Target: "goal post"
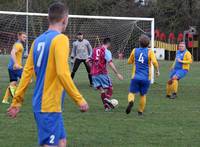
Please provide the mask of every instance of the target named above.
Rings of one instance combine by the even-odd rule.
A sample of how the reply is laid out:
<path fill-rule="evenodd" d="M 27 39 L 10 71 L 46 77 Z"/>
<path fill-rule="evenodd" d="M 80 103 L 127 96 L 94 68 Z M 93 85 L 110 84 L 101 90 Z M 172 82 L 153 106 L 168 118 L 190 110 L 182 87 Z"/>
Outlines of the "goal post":
<path fill-rule="evenodd" d="M 82 32 L 87 40 L 88 39 L 93 48 L 97 42 L 101 42 L 104 37 L 110 37 L 112 41 L 112 47 L 111 51 L 113 54 L 114 61 L 117 65 L 120 71 L 124 76 L 125 78 L 130 79 L 131 75 L 131 67 L 127 65 L 127 59 L 130 54 L 132 49 L 138 47 L 139 45 L 138 39 L 141 34 L 147 34 L 151 39 L 151 49 L 154 49 L 154 18 L 129 17 L 123 17 L 101 16 L 76 15 L 69 15 L 69 21 L 67 29 L 64 33 L 69 36 L 71 46 L 76 37 L 77 32 Z M 28 31 L 28 41 L 25 45 L 29 47 L 34 39 L 39 35 L 48 29 L 48 23 L 47 18 L 48 14 L 44 13 L 17 12 L 9 11 L 0 11 L 0 48 L 5 48 L 9 51 L 16 38 L 15 34 L 19 31 Z M 153 67 L 152 69 L 152 84 L 154 81 Z"/>

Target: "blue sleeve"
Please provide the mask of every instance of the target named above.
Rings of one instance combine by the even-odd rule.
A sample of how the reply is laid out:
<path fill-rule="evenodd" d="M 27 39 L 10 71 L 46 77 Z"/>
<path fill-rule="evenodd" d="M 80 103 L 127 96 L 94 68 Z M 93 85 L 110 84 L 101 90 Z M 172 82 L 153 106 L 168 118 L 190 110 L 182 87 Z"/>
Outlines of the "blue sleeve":
<path fill-rule="evenodd" d="M 113 61 L 112 60 L 112 56 L 111 52 L 107 49 L 106 48 L 105 54 L 105 58 L 107 62 Z"/>

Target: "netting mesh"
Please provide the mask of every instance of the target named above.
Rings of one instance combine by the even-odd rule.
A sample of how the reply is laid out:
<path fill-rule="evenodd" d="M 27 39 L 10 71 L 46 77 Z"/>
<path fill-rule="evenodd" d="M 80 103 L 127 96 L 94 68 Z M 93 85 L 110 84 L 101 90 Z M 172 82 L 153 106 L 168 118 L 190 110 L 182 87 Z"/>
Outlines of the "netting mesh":
<path fill-rule="evenodd" d="M 130 67 L 126 66 L 128 56 L 133 48 L 138 47 L 138 39 L 141 34 L 145 33 L 149 35 L 151 34 L 151 21 L 129 20 L 102 19 L 77 18 L 69 18 L 69 23 L 66 32 L 63 32 L 69 37 L 70 41 L 70 45 L 72 45 L 72 42 L 76 40 L 76 36 L 77 32 L 82 32 L 85 38 L 90 42 L 93 47 L 100 45 L 102 39 L 106 37 L 110 37 L 112 41 L 112 46 L 111 51 L 115 60 L 113 61 L 117 63 L 117 66 L 122 73 L 126 77 L 131 77 L 126 74 L 130 74 Z M 9 54 L 13 44 L 16 40 L 16 33 L 20 31 L 26 31 L 26 15 L 16 15 L 0 14 L 0 49 L 5 51 Z M 29 40 L 28 44 L 29 48 L 31 44 L 36 37 L 48 29 L 48 22 L 46 16 L 28 16 L 28 40 Z"/>

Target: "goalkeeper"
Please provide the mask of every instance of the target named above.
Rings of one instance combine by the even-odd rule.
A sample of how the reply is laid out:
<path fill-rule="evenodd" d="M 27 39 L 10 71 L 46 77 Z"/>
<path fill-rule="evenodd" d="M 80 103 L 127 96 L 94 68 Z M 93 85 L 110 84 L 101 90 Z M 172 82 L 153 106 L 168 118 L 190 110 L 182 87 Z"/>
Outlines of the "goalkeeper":
<path fill-rule="evenodd" d="M 73 63 L 72 71 L 71 75 L 72 79 L 74 78 L 75 74 L 79 67 L 81 63 L 84 63 L 86 69 L 88 73 L 88 77 L 90 84 L 90 86 L 93 86 L 92 79 L 90 72 L 90 68 L 86 61 L 91 55 L 92 53 L 92 48 L 88 40 L 87 40 L 83 38 L 83 34 L 82 33 L 78 33 L 77 35 L 77 39 L 74 43 L 73 41 L 73 46 L 71 56 L 71 61 L 75 63 Z"/>

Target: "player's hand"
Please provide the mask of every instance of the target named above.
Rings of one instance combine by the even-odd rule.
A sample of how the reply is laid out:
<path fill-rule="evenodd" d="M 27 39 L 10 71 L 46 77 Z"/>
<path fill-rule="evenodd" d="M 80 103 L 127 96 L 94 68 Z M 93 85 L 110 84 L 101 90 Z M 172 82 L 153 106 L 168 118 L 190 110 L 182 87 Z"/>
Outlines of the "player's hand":
<path fill-rule="evenodd" d="M 182 63 L 182 60 L 179 58 L 176 60 L 181 63 Z"/>
<path fill-rule="evenodd" d="M 159 77 L 160 76 L 160 72 L 158 70 L 156 73 L 156 77 Z"/>
<path fill-rule="evenodd" d="M 123 76 L 122 75 L 118 73 L 117 76 L 117 77 L 119 80 L 123 80 Z"/>
<path fill-rule="evenodd" d="M 13 69 L 15 70 L 22 69 L 22 66 L 18 64 L 14 64 Z"/>
<path fill-rule="evenodd" d="M 7 109 L 7 113 L 9 117 L 14 118 L 16 117 L 20 110 L 20 108 L 19 107 L 15 107 L 11 106 Z"/>
<path fill-rule="evenodd" d="M 85 103 L 80 105 L 80 111 L 82 112 L 86 112 L 89 108 L 89 107 L 87 103 L 88 102 Z"/>

